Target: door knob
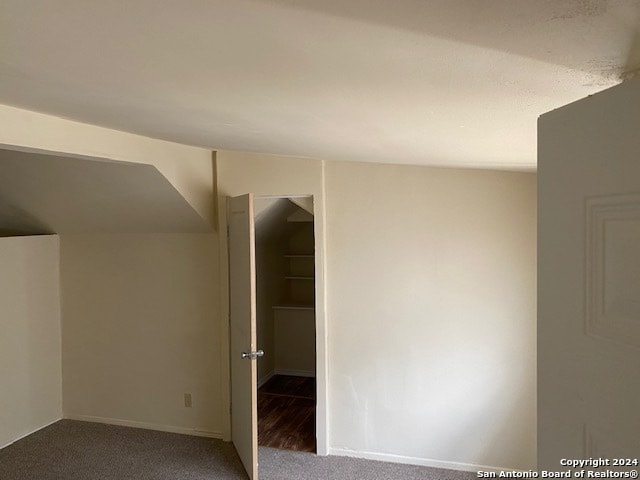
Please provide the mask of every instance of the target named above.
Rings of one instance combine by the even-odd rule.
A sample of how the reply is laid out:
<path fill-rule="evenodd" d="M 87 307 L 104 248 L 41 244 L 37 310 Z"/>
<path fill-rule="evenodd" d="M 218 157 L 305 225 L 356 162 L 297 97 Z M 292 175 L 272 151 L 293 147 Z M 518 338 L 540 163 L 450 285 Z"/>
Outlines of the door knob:
<path fill-rule="evenodd" d="M 265 355 L 263 350 L 256 350 L 258 351 L 248 352 L 242 352 L 241 357 L 244 359 L 256 359 Z"/>

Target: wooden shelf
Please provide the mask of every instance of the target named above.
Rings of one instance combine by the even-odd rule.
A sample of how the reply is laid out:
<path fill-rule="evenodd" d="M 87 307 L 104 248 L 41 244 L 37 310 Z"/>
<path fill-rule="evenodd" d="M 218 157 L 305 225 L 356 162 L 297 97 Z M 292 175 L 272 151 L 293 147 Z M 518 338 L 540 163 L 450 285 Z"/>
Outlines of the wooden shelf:
<path fill-rule="evenodd" d="M 284 257 L 287 258 L 308 258 L 310 259 L 315 257 L 315 255 L 311 254 L 285 254 Z"/>
<path fill-rule="evenodd" d="M 313 276 L 285 276 L 285 279 L 290 280 L 313 280 L 316 278 Z"/>
<path fill-rule="evenodd" d="M 294 310 L 305 310 L 312 311 L 316 308 L 312 305 L 305 305 L 287 304 L 284 304 L 280 305 L 276 305 L 272 307 L 273 309 Z"/>

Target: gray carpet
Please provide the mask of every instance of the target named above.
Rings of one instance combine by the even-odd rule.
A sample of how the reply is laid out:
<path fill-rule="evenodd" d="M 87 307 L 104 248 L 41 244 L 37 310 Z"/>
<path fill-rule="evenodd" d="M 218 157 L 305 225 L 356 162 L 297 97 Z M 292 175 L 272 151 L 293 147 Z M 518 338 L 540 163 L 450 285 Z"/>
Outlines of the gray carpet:
<path fill-rule="evenodd" d="M 93 423 L 62 420 L 11 445 L 0 451 L 0 480 L 211 480 L 242 480 L 246 478 L 243 468 L 231 444 L 212 439 Z M 319 457 L 309 453 L 259 448 L 260 480 L 359 480 L 363 479 L 380 480 L 384 479 L 403 480 L 459 480 L 475 478 L 473 473 L 394 464 L 342 457 Z"/>
<path fill-rule="evenodd" d="M 374 480 L 464 480 L 478 478 L 475 473 L 432 468 L 420 466 L 398 464 L 345 457 L 319 457 L 311 453 L 280 450 L 269 448 L 259 448 L 260 480 Z"/>

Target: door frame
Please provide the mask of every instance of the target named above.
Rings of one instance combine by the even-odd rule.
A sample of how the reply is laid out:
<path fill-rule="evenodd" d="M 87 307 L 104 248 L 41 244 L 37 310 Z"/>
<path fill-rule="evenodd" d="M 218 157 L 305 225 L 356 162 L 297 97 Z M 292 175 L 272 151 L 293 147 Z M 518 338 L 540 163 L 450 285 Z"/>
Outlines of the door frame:
<path fill-rule="evenodd" d="M 316 297 L 315 302 L 316 358 L 316 453 L 319 457 L 329 455 L 328 394 L 328 375 L 326 293 L 326 258 L 325 207 L 323 195 L 302 193 L 288 194 L 263 194 L 259 192 L 224 193 L 220 192 L 219 202 L 220 248 L 220 318 L 222 318 L 220 344 L 222 356 L 222 383 L 223 427 L 222 436 L 225 441 L 231 441 L 230 424 L 231 420 L 230 411 L 231 405 L 230 392 L 229 321 L 228 247 L 226 206 L 227 197 L 239 195 L 243 193 L 253 193 L 255 198 L 294 198 L 309 197 L 313 198 L 315 262 L 315 281 Z"/>

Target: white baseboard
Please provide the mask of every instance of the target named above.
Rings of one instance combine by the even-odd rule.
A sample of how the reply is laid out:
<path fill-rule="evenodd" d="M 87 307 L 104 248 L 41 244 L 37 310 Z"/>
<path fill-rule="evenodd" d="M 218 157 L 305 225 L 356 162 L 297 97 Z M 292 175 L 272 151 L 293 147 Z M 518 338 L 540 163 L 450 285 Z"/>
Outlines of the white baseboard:
<path fill-rule="evenodd" d="M 275 371 L 272 370 L 271 372 L 266 375 L 261 379 L 258 380 L 257 387 L 260 388 L 274 376 L 276 375 Z"/>
<path fill-rule="evenodd" d="M 61 417 L 36 428 L 26 433 L 22 434 L 16 438 L 2 445 L 0 445 L 0 450 L 5 448 L 14 443 L 24 438 L 57 422 L 61 420 L 63 418 Z"/>
<path fill-rule="evenodd" d="M 222 433 L 188 428 L 148 423 L 126 420 L 84 415 L 76 415 L 70 414 L 64 416 L 65 419 L 90 422 L 129 427 L 173 433 L 211 438 L 222 439 Z"/>
<path fill-rule="evenodd" d="M 286 375 L 290 376 L 311 377 L 316 377 L 316 375 L 314 371 L 303 371 L 297 370 L 279 369 L 275 369 L 274 371 L 274 375 Z"/>
<path fill-rule="evenodd" d="M 472 464 L 444 461 L 423 458 L 381 453 L 357 451 L 341 448 L 329 448 L 329 455 L 343 456 L 395 463 L 425 466 L 429 467 L 471 472 L 484 471 L 489 472 L 514 471 L 514 469 Z"/>

